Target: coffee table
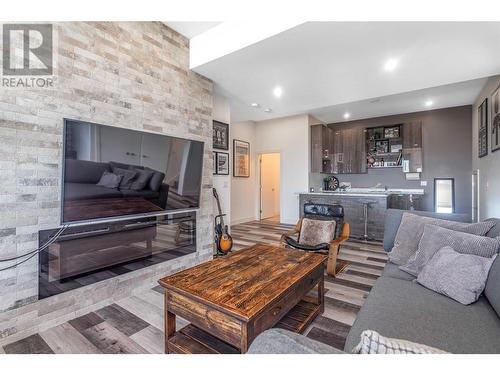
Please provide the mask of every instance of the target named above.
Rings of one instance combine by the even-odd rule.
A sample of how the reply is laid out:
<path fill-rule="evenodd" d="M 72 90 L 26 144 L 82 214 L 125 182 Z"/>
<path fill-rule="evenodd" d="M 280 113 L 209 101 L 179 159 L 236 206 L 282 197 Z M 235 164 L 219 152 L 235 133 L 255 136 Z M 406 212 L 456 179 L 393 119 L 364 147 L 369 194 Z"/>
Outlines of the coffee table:
<path fill-rule="evenodd" d="M 160 285 L 164 286 L 165 318 L 165 353 L 245 353 L 256 336 L 265 330 L 275 326 L 301 333 L 313 319 L 324 310 L 324 263 L 328 257 L 323 255 L 292 249 L 284 249 L 273 245 L 259 244 L 207 262 L 159 280 Z M 192 322 L 187 326 L 176 332 L 176 315 Z M 316 285 L 318 289 L 317 297 L 307 295 Z"/>

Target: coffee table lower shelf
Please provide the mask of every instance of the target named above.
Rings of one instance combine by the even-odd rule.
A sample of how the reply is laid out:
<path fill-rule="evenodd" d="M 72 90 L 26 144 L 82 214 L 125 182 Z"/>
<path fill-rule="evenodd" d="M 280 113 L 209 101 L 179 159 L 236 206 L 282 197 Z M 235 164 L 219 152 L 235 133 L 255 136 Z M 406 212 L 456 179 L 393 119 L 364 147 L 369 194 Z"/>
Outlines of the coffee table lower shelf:
<path fill-rule="evenodd" d="M 240 350 L 191 324 L 189 324 L 177 332 L 168 340 L 168 346 L 170 353 L 185 354 L 239 354 Z M 321 307 L 314 298 L 306 297 L 302 300 L 285 315 L 274 327 L 284 329 L 301 334 L 320 312 Z"/>

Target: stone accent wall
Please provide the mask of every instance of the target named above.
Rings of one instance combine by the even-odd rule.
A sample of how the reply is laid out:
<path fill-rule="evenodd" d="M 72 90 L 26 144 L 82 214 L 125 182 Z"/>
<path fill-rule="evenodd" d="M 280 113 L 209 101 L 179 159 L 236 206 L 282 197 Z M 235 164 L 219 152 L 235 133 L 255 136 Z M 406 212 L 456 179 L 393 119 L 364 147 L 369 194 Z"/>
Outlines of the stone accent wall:
<path fill-rule="evenodd" d="M 26 253 L 38 247 L 38 230 L 58 227 L 60 211 L 60 185 L 63 117 L 205 141 L 205 151 L 201 207 L 198 213 L 197 253 L 85 287 L 37 302 L 38 286 L 38 261 L 36 257 L 14 269 L 0 272 L 0 338 L 34 332 L 128 295 L 136 289 L 153 286 L 159 277 L 212 257 L 212 229 L 213 205 L 211 192 L 212 182 L 212 82 L 189 70 L 189 43 L 186 38 L 159 22 L 89 23 L 54 23 L 56 38 L 56 81 L 54 89 L 1 89 L 0 94 L 0 259 Z"/>

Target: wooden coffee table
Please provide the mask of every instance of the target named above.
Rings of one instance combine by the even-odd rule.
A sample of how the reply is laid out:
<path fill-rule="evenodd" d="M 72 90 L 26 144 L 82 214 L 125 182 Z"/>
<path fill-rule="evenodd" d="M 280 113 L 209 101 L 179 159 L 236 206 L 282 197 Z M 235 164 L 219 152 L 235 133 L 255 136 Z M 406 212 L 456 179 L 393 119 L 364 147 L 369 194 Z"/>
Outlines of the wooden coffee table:
<path fill-rule="evenodd" d="M 224 257 L 215 259 L 159 280 L 160 284 L 164 287 L 165 315 L 165 353 L 245 353 L 254 338 L 262 332 L 274 326 L 301 333 L 307 326 L 324 308 L 324 263 L 327 256 L 293 249 L 285 249 L 271 245 L 259 244 Z M 192 323 L 178 331 L 176 331 L 176 314 Z M 316 285 L 318 289 L 317 297 L 306 296 Z"/>

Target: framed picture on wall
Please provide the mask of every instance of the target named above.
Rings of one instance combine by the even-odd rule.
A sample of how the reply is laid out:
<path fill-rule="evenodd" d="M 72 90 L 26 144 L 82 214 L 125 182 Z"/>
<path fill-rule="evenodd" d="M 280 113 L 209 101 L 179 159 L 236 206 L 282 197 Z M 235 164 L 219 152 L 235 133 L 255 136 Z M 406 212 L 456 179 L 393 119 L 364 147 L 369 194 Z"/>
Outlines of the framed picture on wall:
<path fill-rule="evenodd" d="M 480 158 L 484 157 L 488 155 L 488 102 L 486 98 L 478 108 L 478 157 Z"/>
<path fill-rule="evenodd" d="M 250 177 L 250 144 L 244 141 L 233 139 L 233 177 Z"/>
<path fill-rule="evenodd" d="M 216 152 L 215 163 L 215 174 L 218 175 L 229 175 L 229 153 L 221 152 Z"/>
<path fill-rule="evenodd" d="M 213 148 L 216 149 L 229 150 L 229 125 L 215 120 L 213 120 Z"/>
<path fill-rule="evenodd" d="M 495 151 L 500 150 L 500 87 L 499 85 L 492 95 L 491 102 L 492 100 L 491 107 L 491 125 L 492 131 L 491 135 L 492 135 L 491 141 L 492 147 L 492 152 Z"/>

